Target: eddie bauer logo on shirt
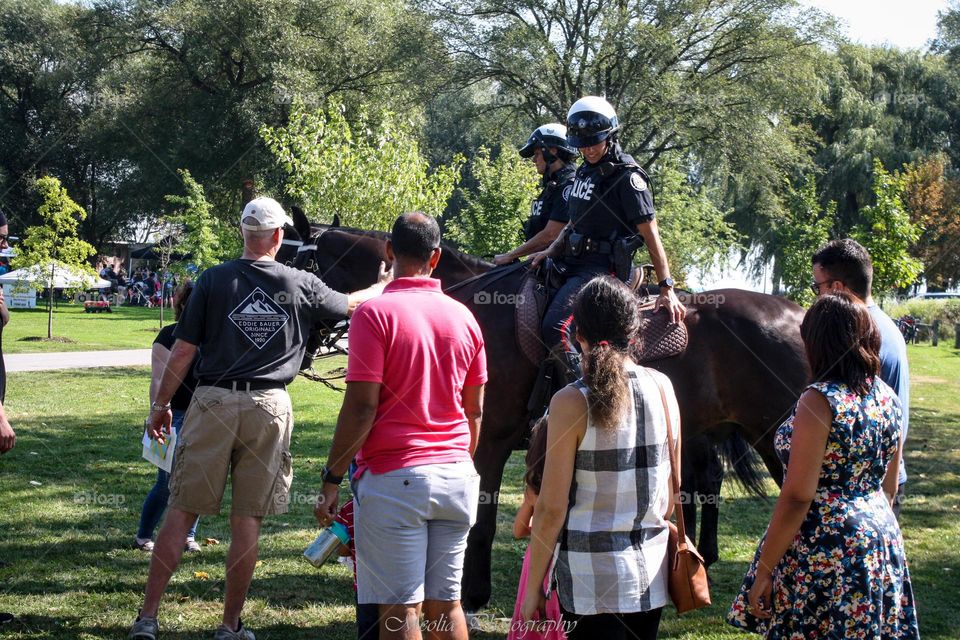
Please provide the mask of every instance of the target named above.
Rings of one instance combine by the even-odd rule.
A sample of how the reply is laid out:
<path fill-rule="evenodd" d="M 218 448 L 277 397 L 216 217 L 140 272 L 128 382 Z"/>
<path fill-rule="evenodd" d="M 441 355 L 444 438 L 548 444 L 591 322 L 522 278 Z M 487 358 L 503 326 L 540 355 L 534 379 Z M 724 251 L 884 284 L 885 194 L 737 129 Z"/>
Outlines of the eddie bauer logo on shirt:
<path fill-rule="evenodd" d="M 281 330 L 289 318 L 288 314 L 258 287 L 230 313 L 229 318 L 237 327 L 259 350 Z"/>

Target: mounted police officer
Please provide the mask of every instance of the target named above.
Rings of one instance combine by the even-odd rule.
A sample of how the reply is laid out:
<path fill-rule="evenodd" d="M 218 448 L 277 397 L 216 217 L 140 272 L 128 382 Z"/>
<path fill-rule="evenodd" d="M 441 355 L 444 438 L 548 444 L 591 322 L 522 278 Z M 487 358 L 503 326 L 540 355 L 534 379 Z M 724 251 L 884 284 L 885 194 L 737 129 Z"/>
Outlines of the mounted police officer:
<path fill-rule="evenodd" d="M 532 158 L 537 171 L 541 176 L 542 193 L 531 203 L 531 214 L 524 228 L 525 243 L 509 252 L 495 256 L 494 264 L 503 265 L 526 256 L 546 249 L 560 234 L 568 222 L 567 205 L 576 169 L 574 161 L 578 151 L 567 144 L 567 129 L 562 124 L 550 123 L 538 127 L 519 151 L 521 158 Z"/>
<path fill-rule="evenodd" d="M 613 107 L 602 97 L 587 96 L 574 103 L 567 114 L 567 143 L 580 151 L 584 159 L 577 171 L 568 201 L 569 223 L 559 237 L 544 251 L 532 257 L 534 267 L 548 257 L 552 258 L 565 279 L 546 312 L 543 324 L 543 336 L 548 345 L 553 346 L 560 341 L 560 325 L 569 316 L 572 297 L 586 282 L 597 275 L 615 272 L 623 281 L 629 278 L 633 255 L 642 244 L 646 244 L 659 280 L 660 292 L 656 307 L 667 309 L 675 322 L 683 321 L 686 311 L 676 295 L 665 252 L 659 236 L 649 178 L 633 158 L 623 152 L 616 138 L 619 122 Z"/>

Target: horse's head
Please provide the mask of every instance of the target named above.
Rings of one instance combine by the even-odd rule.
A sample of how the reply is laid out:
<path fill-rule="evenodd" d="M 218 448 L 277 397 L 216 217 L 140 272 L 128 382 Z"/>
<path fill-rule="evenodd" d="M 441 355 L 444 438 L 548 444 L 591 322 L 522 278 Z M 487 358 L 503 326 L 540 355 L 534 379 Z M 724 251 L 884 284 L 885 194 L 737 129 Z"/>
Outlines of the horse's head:
<path fill-rule="evenodd" d="M 296 259 L 298 250 L 303 244 L 303 239 L 309 235 L 309 223 L 300 208 L 294 205 L 291 208 L 292 217 L 294 221 L 294 226 L 284 225 L 284 238 L 280 247 L 275 257 L 275 261 L 292 267 Z M 300 222 L 306 222 L 305 229 Z"/>
<path fill-rule="evenodd" d="M 344 293 L 348 293 L 366 288 L 375 283 L 378 276 L 380 263 L 386 260 L 386 242 L 388 235 L 380 232 L 364 231 L 331 225 L 313 225 L 307 242 L 299 248 L 293 266 L 310 272 L 318 276 L 331 288 Z"/>

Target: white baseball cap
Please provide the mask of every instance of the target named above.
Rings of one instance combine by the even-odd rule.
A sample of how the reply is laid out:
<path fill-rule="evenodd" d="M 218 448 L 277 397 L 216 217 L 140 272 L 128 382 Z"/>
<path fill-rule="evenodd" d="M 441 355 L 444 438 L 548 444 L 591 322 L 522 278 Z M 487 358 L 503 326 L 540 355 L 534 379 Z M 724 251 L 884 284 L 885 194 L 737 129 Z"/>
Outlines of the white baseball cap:
<path fill-rule="evenodd" d="M 269 230 L 288 225 L 293 226 L 293 221 L 276 200 L 268 197 L 258 197 L 246 204 L 241 216 L 241 228 L 246 230 L 257 231 Z M 255 219 L 257 223 L 250 223 L 249 218 Z"/>

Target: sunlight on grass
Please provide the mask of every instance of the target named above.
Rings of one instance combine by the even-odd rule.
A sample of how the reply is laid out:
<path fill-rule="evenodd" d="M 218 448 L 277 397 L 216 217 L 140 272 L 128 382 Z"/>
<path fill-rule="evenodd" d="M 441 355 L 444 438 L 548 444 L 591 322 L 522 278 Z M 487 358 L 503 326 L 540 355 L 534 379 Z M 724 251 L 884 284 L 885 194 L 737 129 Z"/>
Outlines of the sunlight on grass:
<path fill-rule="evenodd" d="M 32 340 L 47 335 L 47 311 L 43 309 L 10 309 L 11 320 L 3 330 L 3 348 L 5 353 L 19 353 L 150 348 L 160 326 L 158 308 L 149 309 L 142 307 L 115 307 L 112 313 L 85 313 L 81 304 L 62 303 L 55 309 L 53 323 L 53 336 L 68 338 L 71 342 L 49 342 Z M 172 323 L 173 315 L 169 309 L 164 309 L 164 324 Z"/>
<path fill-rule="evenodd" d="M 19 438 L 16 450 L 0 459 L 0 559 L 10 564 L 0 569 L 0 610 L 15 612 L 21 620 L 3 628 L 3 638 L 62 640 L 123 637 L 140 601 L 149 558 L 132 545 L 141 503 L 155 476 L 153 468 L 139 458 L 141 425 L 147 409 L 147 369 L 131 368 L 11 374 L 7 402 Z M 953 603 L 960 586 L 960 354 L 950 348 L 910 347 L 913 376 L 913 417 L 906 457 L 910 478 L 903 522 L 923 637 L 944 640 L 960 638 L 960 614 Z M 291 386 L 297 424 L 292 441 L 295 474 L 290 514 L 265 521 L 260 558 L 244 617 L 261 638 L 276 640 L 299 638 L 354 639 L 352 578 L 346 567 L 335 562 L 316 570 L 300 557 L 317 531 L 311 508 L 342 395 L 300 379 Z M 669 610 L 663 618 L 661 638 L 717 639 L 750 638 L 721 622 L 769 518 L 774 501 L 747 496 L 727 482 L 720 521 L 721 561 L 712 569 L 714 607 L 678 618 Z M 186 556 L 168 591 L 161 614 L 164 639 L 209 638 L 221 615 L 225 557 L 230 539 L 227 518 L 220 516 L 201 519 L 198 538 L 217 538 L 222 544 L 205 546 L 201 555 Z M 523 452 L 515 452 L 508 463 L 502 489 L 493 563 L 493 595 L 482 630 L 471 637 L 491 640 L 506 635 L 526 541 L 513 541 L 509 529 L 521 497 Z M 143 317 L 127 320 L 149 326 L 152 321 Z"/>

